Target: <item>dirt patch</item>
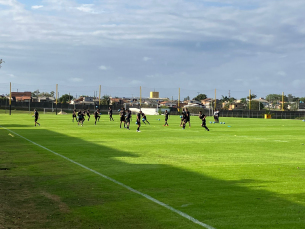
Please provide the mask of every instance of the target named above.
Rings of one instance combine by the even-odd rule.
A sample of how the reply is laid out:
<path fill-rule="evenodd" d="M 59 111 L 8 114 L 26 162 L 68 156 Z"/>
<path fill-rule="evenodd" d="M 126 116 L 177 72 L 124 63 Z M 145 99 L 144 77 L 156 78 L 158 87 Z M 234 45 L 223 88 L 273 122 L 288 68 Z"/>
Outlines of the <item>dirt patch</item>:
<path fill-rule="evenodd" d="M 68 206 L 69 205 L 67 205 L 63 202 L 61 200 L 59 196 L 48 193 L 44 191 L 41 193 L 47 198 L 53 201 L 57 205 L 58 205 L 59 210 L 63 213 L 67 213 L 71 211 L 70 210 Z"/>

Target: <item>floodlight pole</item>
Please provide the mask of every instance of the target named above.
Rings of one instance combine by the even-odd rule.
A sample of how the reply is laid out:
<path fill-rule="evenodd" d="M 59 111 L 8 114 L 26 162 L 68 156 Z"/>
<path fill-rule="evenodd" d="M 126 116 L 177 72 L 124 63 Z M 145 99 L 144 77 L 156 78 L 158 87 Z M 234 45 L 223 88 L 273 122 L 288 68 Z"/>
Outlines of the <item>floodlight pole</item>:
<path fill-rule="evenodd" d="M 282 92 L 282 111 L 284 111 L 284 92 Z"/>
<path fill-rule="evenodd" d="M 58 96 L 58 84 L 56 84 L 56 116 L 57 114 L 57 110 Z"/>
<path fill-rule="evenodd" d="M 141 85 L 140 88 L 140 111 L 141 109 L 141 104 L 142 100 L 141 89 Z"/>
<path fill-rule="evenodd" d="M 179 88 L 178 101 L 178 112 L 180 112 L 180 88 Z"/>
<path fill-rule="evenodd" d="M 101 85 L 99 85 L 99 107 L 100 109 L 101 97 Z"/>
<path fill-rule="evenodd" d="M 11 115 L 11 81 L 10 84 L 10 93 L 9 106 L 10 110 L 9 114 Z"/>

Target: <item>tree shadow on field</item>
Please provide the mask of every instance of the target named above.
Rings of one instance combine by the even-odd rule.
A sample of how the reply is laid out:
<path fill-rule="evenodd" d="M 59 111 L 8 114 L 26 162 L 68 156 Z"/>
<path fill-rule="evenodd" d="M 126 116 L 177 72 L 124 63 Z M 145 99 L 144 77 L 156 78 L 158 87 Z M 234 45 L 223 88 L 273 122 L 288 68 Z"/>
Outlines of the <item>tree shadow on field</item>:
<path fill-rule="evenodd" d="M 301 202 L 300 204 L 286 200 L 284 195 L 280 196 L 276 193 L 264 190 L 260 190 L 255 186 L 256 182 L 261 184 L 264 182 L 252 179 L 234 180 L 222 180 L 163 164 L 136 164 L 127 163 L 118 159 L 121 157 L 138 157 L 138 155 L 85 141 L 79 138 L 74 138 L 44 129 L 34 129 L 24 137 L 53 151 L 98 172 L 110 177 L 120 182 L 152 197 L 166 204 L 191 216 L 200 221 L 219 229 L 238 228 L 245 228 L 249 229 L 260 228 L 305 228 L 305 208 L 304 203 L 305 195 L 301 193 L 296 196 Z M 53 139 L 58 139 L 58 141 L 43 140 L 39 136 L 48 136 Z M 253 184 L 253 188 L 245 187 L 245 184 Z M 88 205 L 95 204 L 92 200 Z M 13 131 L 18 133 L 18 129 Z M 64 145 L 59 144 L 64 141 Z M 97 176 L 94 172 L 92 176 Z M 51 153 L 46 150 L 45 153 Z M 189 222 L 191 226 L 194 223 Z M 74 151 L 70 149 L 78 149 Z"/>

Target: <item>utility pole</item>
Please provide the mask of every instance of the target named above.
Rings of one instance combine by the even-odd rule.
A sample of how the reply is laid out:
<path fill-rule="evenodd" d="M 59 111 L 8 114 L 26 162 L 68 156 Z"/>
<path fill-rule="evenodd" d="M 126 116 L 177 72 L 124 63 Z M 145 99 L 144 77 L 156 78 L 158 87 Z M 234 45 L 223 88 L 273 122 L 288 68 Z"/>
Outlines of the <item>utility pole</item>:
<path fill-rule="evenodd" d="M 229 91 L 229 95 L 228 93 L 230 99 L 230 89 Z"/>

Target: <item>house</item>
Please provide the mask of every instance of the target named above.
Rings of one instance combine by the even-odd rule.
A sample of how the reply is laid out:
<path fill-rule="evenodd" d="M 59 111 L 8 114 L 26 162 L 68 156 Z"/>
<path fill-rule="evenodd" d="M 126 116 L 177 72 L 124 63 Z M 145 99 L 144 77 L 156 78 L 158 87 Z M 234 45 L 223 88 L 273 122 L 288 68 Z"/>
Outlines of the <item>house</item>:
<path fill-rule="evenodd" d="M 234 104 L 230 104 L 228 110 L 241 109 L 245 108 L 244 107 L 244 104 L 240 103 L 232 103 Z"/>
<path fill-rule="evenodd" d="M 31 92 L 11 92 L 11 97 L 13 101 L 20 102 L 30 102 L 31 100 Z"/>
<path fill-rule="evenodd" d="M 50 102 L 51 103 L 55 101 L 55 98 L 53 97 L 49 97 L 41 96 L 43 97 L 38 97 L 37 100 L 37 102 Z"/>

